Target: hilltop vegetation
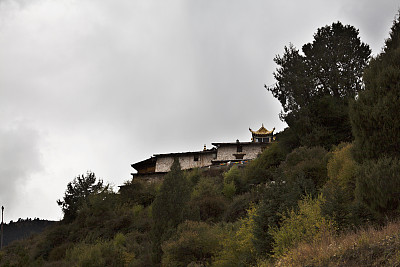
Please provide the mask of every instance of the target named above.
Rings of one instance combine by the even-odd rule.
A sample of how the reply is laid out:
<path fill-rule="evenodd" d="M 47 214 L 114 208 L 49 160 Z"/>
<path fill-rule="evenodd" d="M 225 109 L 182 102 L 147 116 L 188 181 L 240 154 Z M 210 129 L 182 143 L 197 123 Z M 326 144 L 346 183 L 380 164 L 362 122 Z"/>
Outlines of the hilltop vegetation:
<path fill-rule="evenodd" d="M 64 198 L 58 201 L 64 213 L 64 219 L 41 234 L 24 241 L 16 241 L 0 252 L 0 266 L 338 266 L 399 266 L 400 232 L 399 213 L 400 197 L 398 190 L 400 186 L 400 68 L 400 20 L 397 16 L 381 54 L 371 60 L 369 46 L 361 42 L 354 27 L 337 23 L 318 29 L 313 42 L 303 46 L 302 54 L 292 46 L 285 48 L 284 56 L 277 56 L 275 61 L 279 66 L 275 74 L 278 83 L 272 88 L 268 88 L 283 105 L 282 119 L 290 126 L 277 135 L 278 142 L 270 144 L 260 156 L 243 168 L 233 167 L 227 171 L 204 171 L 200 170 L 182 171 L 177 159 L 163 181 L 151 183 L 139 180 L 127 181 L 117 194 L 92 173 L 76 177 L 68 186 Z"/>

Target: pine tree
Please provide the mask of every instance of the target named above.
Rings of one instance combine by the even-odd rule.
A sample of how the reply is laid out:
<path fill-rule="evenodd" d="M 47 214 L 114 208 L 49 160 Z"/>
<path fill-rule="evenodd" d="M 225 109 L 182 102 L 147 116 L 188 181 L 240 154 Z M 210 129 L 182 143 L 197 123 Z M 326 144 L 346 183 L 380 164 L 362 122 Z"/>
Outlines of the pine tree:
<path fill-rule="evenodd" d="M 186 205 L 190 199 L 190 185 L 181 169 L 180 164 L 178 159 L 175 159 L 172 165 L 169 173 L 165 176 L 159 192 L 154 201 L 152 206 L 153 228 L 154 254 L 156 263 L 161 260 L 161 244 L 172 236 L 179 224 L 185 220 L 185 211 Z"/>
<path fill-rule="evenodd" d="M 96 182 L 97 179 L 94 173 L 90 172 L 87 172 L 86 176 L 82 175 L 75 178 L 67 184 L 67 189 L 63 198 L 63 200 L 57 200 L 57 204 L 61 207 L 64 214 L 64 221 L 69 222 L 73 221 L 76 217 L 79 210 L 87 200 L 90 195 L 95 194 L 108 189 L 108 186 L 104 186 L 101 179 Z"/>
<path fill-rule="evenodd" d="M 376 214 L 382 218 L 388 216 L 396 216 L 400 205 L 400 195 L 399 191 L 400 179 L 400 107 L 400 19 L 398 15 L 391 29 L 390 37 L 385 41 L 385 45 L 381 54 L 371 60 L 369 67 L 366 69 L 364 77 L 366 90 L 360 93 L 358 98 L 351 104 L 350 115 L 355 141 L 355 158 L 360 164 L 357 180 L 356 196 Z"/>
<path fill-rule="evenodd" d="M 369 66 L 365 71 L 364 79 L 366 90 L 360 93 L 358 99 L 352 103 L 350 110 L 350 115 L 355 143 L 356 159 L 360 162 L 369 159 L 377 159 L 384 156 L 395 157 L 400 157 L 400 52 L 400 21 L 398 16 L 391 29 L 390 37 L 386 40 L 384 49 L 376 58 L 372 59 Z"/>

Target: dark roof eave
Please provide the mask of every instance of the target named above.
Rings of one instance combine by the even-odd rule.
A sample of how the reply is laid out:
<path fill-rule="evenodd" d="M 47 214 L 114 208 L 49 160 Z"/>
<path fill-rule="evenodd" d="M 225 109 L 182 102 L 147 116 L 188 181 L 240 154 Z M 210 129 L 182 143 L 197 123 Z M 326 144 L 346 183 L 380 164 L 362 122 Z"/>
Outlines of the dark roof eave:
<path fill-rule="evenodd" d="M 148 163 L 153 163 L 153 162 L 155 163 L 156 158 L 153 156 L 147 159 L 143 160 L 142 161 L 131 164 L 131 168 L 132 167 L 136 169 L 135 166 L 136 166 Z"/>
<path fill-rule="evenodd" d="M 215 153 L 217 149 L 213 148 L 212 149 L 208 149 L 204 151 L 200 151 L 184 152 L 171 153 L 161 154 L 154 154 L 154 157 L 173 156 L 190 155 L 198 154 L 202 154 Z"/>
<path fill-rule="evenodd" d="M 220 143 L 212 143 L 212 145 L 217 146 L 217 147 L 223 145 L 259 145 L 263 143 L 259 142 L 228 142 L 224 143 L 222 142 Z"/>

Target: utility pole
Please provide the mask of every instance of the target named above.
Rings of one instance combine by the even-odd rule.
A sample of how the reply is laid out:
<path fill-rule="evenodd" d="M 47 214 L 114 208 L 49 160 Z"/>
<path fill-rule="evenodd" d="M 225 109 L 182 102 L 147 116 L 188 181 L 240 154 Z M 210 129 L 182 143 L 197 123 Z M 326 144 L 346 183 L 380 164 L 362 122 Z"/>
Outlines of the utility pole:
<path fill-rule="evenodd" d="M 4 206 L 1 207 L 2 211 L 2 215 L 1 228 L 1 245 L 0 249 L 4 248 L 3 247 L 3 218 L 4 210 Z"/>

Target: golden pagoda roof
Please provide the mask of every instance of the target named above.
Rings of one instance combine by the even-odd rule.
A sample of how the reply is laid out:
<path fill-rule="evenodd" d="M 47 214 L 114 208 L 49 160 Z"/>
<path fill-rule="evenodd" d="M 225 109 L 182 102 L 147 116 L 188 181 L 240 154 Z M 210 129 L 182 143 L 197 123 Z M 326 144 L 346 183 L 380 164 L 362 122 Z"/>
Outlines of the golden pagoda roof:
<path fill-rule="evenodd" d="M 276 129 L 274 128 L 270 131 L 269 131 L 265 128 L 263 124 L 262 124 L 261 128 L 259 130 L 255 131 L 254 131 L 250 128 L 249 127 L 250 133 L 251 131 L 253 135 L 269 135 L 273 134 L 274 130 Z"/>

